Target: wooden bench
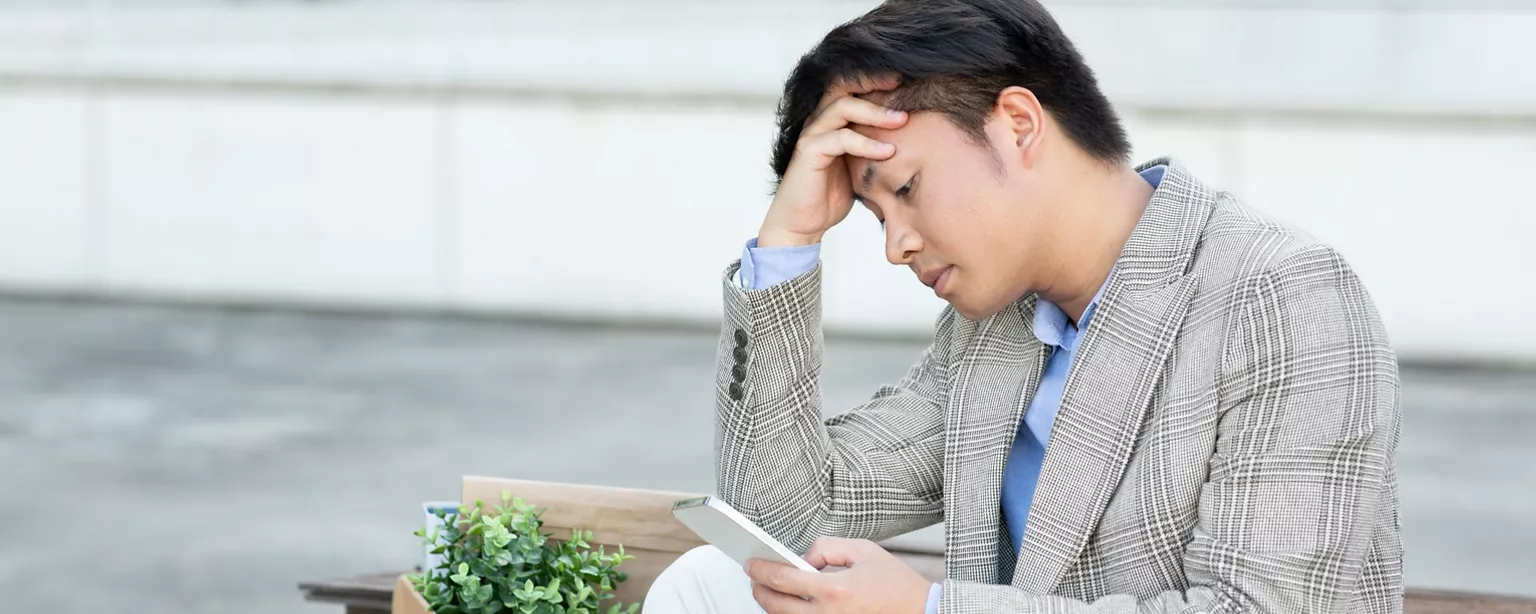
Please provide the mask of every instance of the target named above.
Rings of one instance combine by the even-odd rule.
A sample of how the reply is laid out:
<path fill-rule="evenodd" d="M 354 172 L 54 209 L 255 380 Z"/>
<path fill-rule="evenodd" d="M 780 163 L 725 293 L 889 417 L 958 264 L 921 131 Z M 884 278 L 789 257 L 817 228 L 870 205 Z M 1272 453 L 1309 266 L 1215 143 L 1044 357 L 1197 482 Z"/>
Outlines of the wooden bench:
<path fill-rule="evenodd" d="M 468 504 L 480 499 L 490 505 L 498 503 L 504 490 L 544 509 L 545 532 L 558 536 L 569 535 L 571 528 L 592 530 L 595 544 L 624 545 L 626 552 L 637 556 L 622 567 L 630 578 L 615 592 L 623 602 L 642 601 L 645 592 L 659 573 L 682 553 L 702 543 L 693 533 L 672 518 L 671 507 L 675 501 L 696 496 L 686 493 L 652 491 L 465 476 L 460 500 Z M 347 614 L 382 614 L 390 612 L 391 600 L 403 570 L 301 583 L 299 587 L 306 601 L 341 604 Z M 1405 600 L 1406 614 L 1536 614 L 1536 598 L 1508 597 L 1449 591 L 1408 589 Z M 898 538 L 881 544 L 928 578 L 937 580 L 943 577 L 942 551 L 932 546 Z"/>

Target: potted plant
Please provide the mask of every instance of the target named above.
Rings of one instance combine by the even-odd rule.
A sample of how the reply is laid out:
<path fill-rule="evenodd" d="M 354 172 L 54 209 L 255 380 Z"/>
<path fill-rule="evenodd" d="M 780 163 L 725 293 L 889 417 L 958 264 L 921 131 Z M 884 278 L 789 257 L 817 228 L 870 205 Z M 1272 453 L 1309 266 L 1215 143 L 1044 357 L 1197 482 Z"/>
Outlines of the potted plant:
<path fill-rule="evenodd" d="M 416 531 L 442 560 L 441 565 L 407 578 L 434 614 L 595 614 L 604 614 L 599 605 L 613 599 L 613 589 L 628 576 L 616 568 L 634 556 L 626 555 L 621 544 L 616 553 L 608 554 L 601 545 L 594 551 L 587 540 L 593 539 L 593 532 L 574 529 L 570 538 L 559 542 L 542 533 L 541 511 L 503 491 L 501 504 L 490 513 L 483 513 L 481 500 L 453 511 L 438 511 L 444 526 Z M 641 604 L 612 603 L 605 614 L 634 614 Z"/>

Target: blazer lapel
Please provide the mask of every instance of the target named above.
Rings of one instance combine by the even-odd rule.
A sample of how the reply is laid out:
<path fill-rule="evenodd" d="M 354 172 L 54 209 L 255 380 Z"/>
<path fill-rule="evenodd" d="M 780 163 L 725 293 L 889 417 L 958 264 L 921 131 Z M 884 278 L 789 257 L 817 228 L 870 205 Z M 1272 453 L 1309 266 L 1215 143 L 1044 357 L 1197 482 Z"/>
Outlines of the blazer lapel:
<path fill-rule="evenodd" d="M 1161 160 L 1149 164 L 1168 164 L 1168 170 L 1122 252 L 1072 365 L 1048 445 L 1012 583 L 1034 594 L 1052 594 L 1069 567 L 1085 547 L 1122 478 L 1149 405 L 1157 389 L 1198 281 L 1185 275 L 1214 202 L 1214 195 L 1171 161 Z"/>
<path fill-rule="evenodd" d="M 944 499 L 945 510 L 946 574 L 948 578 L 987 583 L 999 583 L 1000 492 L 1004 467 L 1016 428 L 1040 378 L 1044 348 L 1032 331 L 1034 296 L 1028 296 L 1012 307 L 976 324 L 974 336 L 963 355 L 951 367 L 952 378 L 946 420 Z"/>

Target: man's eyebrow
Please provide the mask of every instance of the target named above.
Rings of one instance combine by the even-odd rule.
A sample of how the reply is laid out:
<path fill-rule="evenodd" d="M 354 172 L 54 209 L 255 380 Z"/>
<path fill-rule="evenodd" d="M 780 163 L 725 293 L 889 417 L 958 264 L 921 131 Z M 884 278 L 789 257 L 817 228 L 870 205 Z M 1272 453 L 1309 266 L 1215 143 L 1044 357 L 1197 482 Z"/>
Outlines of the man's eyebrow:
<path fill-rule="evenodd" d="M 867 191 L 873 186 L 873 182 L 876 176 L 878 163 L 872 161 L 866 168 L 861 177 L 861 189 Z"/>

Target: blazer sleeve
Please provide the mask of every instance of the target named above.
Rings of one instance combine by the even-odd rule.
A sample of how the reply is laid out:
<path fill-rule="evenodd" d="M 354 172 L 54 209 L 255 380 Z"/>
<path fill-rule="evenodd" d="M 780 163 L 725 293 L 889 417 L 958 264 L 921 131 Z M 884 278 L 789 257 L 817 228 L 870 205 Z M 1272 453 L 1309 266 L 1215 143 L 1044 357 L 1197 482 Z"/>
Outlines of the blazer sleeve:
<path fill-rule="evenodd" d="M 804 553 L 818 536 L 833 536 L 880 540 L 939 522 L 942 515 L 942 462 L 948 328 L 955 317 L 948 308 L 939 320 L 934 343 L 898 383 L 880 388 L 870 400 L 830 420 L 824 420 L 819 380 L 823 354 L 819 266 L 789 281 L 759 290 L 745 290 L 732 282 L 737 263 L 725 270 L 724 320 L 717 358 L 715 451 L 717 491 L 722 498 L 788 546 Z"/>
<path fill-rule="evenodd" d="M 1362 284 L 1338 255 L 1323 246 L 1299 250 L 1240 286 L 1236 311 L 1228 327 L 1218 385 L 1220 395 L 1217 442 L 1199 502 L 1197 522 L 1184 559 L 1188 589 L 1152 595 L 1109 595 L 1090 603 L 1057 596 L 1030 595 L 1011 587 L 949 581 L 943 588 L 941 612 L 1171 613 L 1224 612 L 1348 612 L 1361 583 L 1401 583 L 1401 545 L 1398 537 L 1394 459 L 1400 421 L 1399 390 L 1395 356 Z M 1395 608 L 1379 603 L 1376 612 Z"/>

